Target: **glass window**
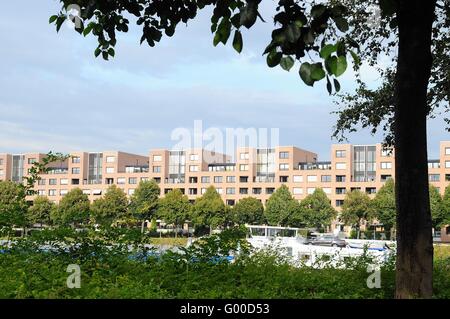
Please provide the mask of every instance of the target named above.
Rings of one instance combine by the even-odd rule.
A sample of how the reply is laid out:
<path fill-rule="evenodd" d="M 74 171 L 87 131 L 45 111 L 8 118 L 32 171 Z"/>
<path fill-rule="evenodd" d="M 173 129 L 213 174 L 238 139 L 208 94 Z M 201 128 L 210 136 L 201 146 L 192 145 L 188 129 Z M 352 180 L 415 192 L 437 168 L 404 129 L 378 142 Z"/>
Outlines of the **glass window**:
<path fill-rule="evenodd" d="M 331 188 L 322 188 L 322 190 L 323 190 L 325 194 L 331 194 L 332 192 Z"/>
<path fill-rule="evenodd" d="M 68 185 L 69 181 L 68 179 L 60 179 L 60 185 Z"/>
<path fill-rule="evenodd" d="M 282 159 L 288 159 L 289 157 L 289 152 L 280 152 L 279 154 L 279 158 Z"/>
<path fill-rule="evenodd" d="M 331 182 L 331 175 L 322 175 L 321 178 L 321 182 Z"/>
<path fill-rule="evenodd" d="M 221 176 L 214 176 L 214 183 L 222 183 L 223 179 L 223 177 Z"/>
<path fill-rule="evenodd" d="M 303 188 L 294 187 L 293 189 L 293 193 L 294 195 L 298 195 L 303 194 Z"/>
<path fill-rule="evenodd" d="M 106 162 L 109 163 L 114 163 L 115 161 L 115 156 L 106 156 Z"/>
<path fill-rule="evenodd" d="M 68 192 L 68 190 L 60 190 L 60 195 L 63 196 L 67 194 Z"/>
<path fill-rule="evenodd" d="M 57 194 L 57 190 L 53 189 L 51 189 L 48 191 L 48 195 L 51 196 L 56 196 Z"/>
<path fill-rule="evenodd" d="M 106 169 L 106 173 L 112 174 L 113 172 L 114 174 L 114 168 L 112 167 L 107 167 Z"/>
<path fill-rule="evenodd" d="M 72 168 L 72 174 L 80 174 L 80 168 L 79 167 L 76 167 Z"/>
<path fill-rule="evenodd" d="M 293 182 L 298 183 L 303 182 L 303 176 L 299 175 L 301 176 L 297 175 L 294 175 L 293 178 Z"/>
<path fill-rule="evenodd" d="M 198 161 L 199 159 L 199 155 L 197 154 L 190 154 L 190 161 Z"/>
<path fill-rule="evenodd" d="M 135 190 L 136 189 L 129 189 L 128 191 L 128 195 L 130 195 L 130 196 L 134 194 Z"/>
<path fill-rule="evenodd" d="M 344 150 L 336 150 L 336 158 L 345 158 L 346 156 L 346 151 Z"/>
<path fill-rule="evenodd" d="M 381 169 L 392 169 L 392 163 L 390 162 L 383 162 L 379 163 L 381 164 Z"/>
<path fill-rule="evenodd" d="M 313 194 L 315 190 L 315 188 L 307 188 L 307 194 Z"/>
<path fill-rule="evenodd" d="M 245 164 L 240 164 L 239 168 L 241 172 L 242 171 L 248 171 L 249 169 L 249 165 Z"/>
<path fill-rule="evenodd" d="M 80 163 L 81 162 L 81 158 L 77 156 L 73 156 L 75 157 L 72 157 L 72 163 L 77 164 L 75 163 Z"/>
<path fill-rule="evenodd" d="M 289 170 L 289 164 L 280 164 L 279 166 L 279 170 Z"/>
<path fill-rule="evenodd" d="M 36 158 L 28 158 L 28 164 L 34 164 L 36 162 Z"/>
<path fill-rule="evenodd" d="M 346 169 L 346 163 L 336 163 L 335 165 L 336 169 L 341 170 L 342 170 Z"/>
<path fill-rule="evenodd" d="M 153 173 L 160 173 L 161 171 L 161 166 L 153 166 Z"/>
<path fill-rule="evenodd" d="M 435 181 L 435 182 L 440 180 L 440 175 L 438 174 L 429 174 L 429 181 Z"/>
<path fill-rule="evenodd" d="M 243 160 L 248 160 L 249 158 L 249 153 L 247 152 L 243 153 L 240 153 L 240 159 Z"/>
<path fill-rule="evenodd" d="M 221 188 L 216 188 L 216 191 L 218 194 L 222 194 L 223 193 L 223 189 Z"/>
<path fill-rule="evenodd" d="M 135 177 L 130 177 L 129 180 L 129 184 L 137 184 L 137 178 Z"/>
<path fill-rule="evenodd" d="M 192 172 L 198 172 L 199 170 L 199 169 L 198 165 L 190 165 L 189 167 L 189 171 Z"/>
<path fill-rule="evenodd" d="M 4 170 L 2 169 L 0 169 L 0 176 L 3 176 L 4 174 Z"/>
<path fill-rule="evenodd" d="M 210 177 L 208 176 L 202 176 L 201 178 L 201 182 L 204 183 L 210 183 Z"/>
<path fill-rule="evenodd" d="M 49 179 L 49 185 L 57 185 L 57 179 Z"/>
<path fill-rule="evenodd" d="M 125 184 L 126 182 L 126 178 L 117 178 L 117 184 Z"/>
<path fill-rule="evenodd" d="M 229 194 L 235 194 L 235 188 L 226 188 L 226 193 Z"/>
<path fill-rule="evenodd" d="M 450 168 L 450 161 L 445 161 L 445 168 Z"/>
<path fill-rule="evenodd" d="M 317 182 L 317 176 L 315 175 L 308 175 L 307 177 L 307 181 L 310 182 Z"/>
<path fill-rule="evenodd" d="M 346 180 L 346 176 L 344 175 L 336 175 L 336 182 L 345 182 Z"/>
<path fill-rule="evenodd" d="M 450 147 L 446 147 L 445 150 L 445 155 L 450 155 Z"/>
<path fill-rule="evenodd" d="M 158 162 L 162 161 L 162 156 L 160 155 L 153 155 L 153 160 L 154 162 Z"/>
<path fill-rule="evenodd" d="M 236 181 L 236 177 L 234 176 L 227 176 L 226 178 L 226 182 L 230 183 L 234 183 Z"/>
<path fill-rule="evenodd" d="M 1 159 L 0 160 L 0 165 L 3 165 L 3 161 L 5 160 Z"/>

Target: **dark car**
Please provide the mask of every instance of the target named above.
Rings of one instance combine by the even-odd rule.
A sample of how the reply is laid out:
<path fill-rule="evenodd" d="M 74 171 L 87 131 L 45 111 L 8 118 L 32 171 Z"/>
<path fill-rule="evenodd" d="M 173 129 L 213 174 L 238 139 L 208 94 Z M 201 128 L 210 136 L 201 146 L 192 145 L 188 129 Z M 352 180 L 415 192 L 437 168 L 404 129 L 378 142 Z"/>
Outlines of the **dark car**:
<path fill-rule="evenodd" d="M 343 247 L 347 246 L 345 240 L 343 240 L 335 236 L 331 235 L 320 235 L 316 237 L 308 238 L 305 242 L 305 244 L 314 245 L 326 246 L 339 247 Z"/>

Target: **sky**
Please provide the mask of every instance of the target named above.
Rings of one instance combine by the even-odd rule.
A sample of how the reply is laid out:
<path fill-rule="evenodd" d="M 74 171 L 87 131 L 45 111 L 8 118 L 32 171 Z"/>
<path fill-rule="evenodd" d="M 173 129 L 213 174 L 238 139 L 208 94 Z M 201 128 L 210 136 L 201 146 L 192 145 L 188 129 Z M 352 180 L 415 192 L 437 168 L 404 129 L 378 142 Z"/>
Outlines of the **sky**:
<path fill-rule="evenodd" d="M 118 150 L 145 155 L 153 148 L 171 148 L 179 142 L 173 139 L 173 134 L 177 129 L 194 130 L 194 121 L 202 121 L 203 130 L 214 128 L 225 134 L 226 129 L 255 128 L 278 129 L 279 145 L 292 145 L 315 152 L 324 160 L 330 159 L 330 145 L 338 142 L 331 138 L 333 126 L 338 118 L 332 112 L 338 109 L 328 94 L 323 80 L 312 88 L 305 86 L 297 74 L 298 64 L 288 73 L 280 68 L 269 68 L 261 54 L 268 43 L 273 25 L 259 21 L 251 31 L 244 30 L 244 48 L 241 54 L 236 53 L 230 44 L 213 47 L 210 29 L 210 11 L 204 11 L 186 25 L 180 23 L 173 38 L 164 37 L 154 48 L 139 44 L 141 30 L 132 24 L 129 33 L 119 35 L 115 58 L 109 61 L 95 58 L 93 53 L 97 42 L 91 35 L 85 38 L 64 25 L 58 34 L 53 25 L 48 24 L 49 17 L 60 10 L 59 0 L 28 1 L 16 0 L 3 3 L 0 18 L 0 153 L 95 151 Z M 428 121 L 429 158 L 439 157 L 439 141 L 449 139 L 442 117 Z M 370 144 L 382 142 L 382 134 L 372 136 L 369 130 L 362 130 L 348 135 L 350 144 Z M 346 72 L 340 80 L 343 91 L 352 90 L 354 83 L 353 72 Z M 380 77 L 366 66 L 362 74 L 370 87 L 377 84 Z M 261 14 L 269 22 L 273 13 L 273 2 L 264 0 Z"/>

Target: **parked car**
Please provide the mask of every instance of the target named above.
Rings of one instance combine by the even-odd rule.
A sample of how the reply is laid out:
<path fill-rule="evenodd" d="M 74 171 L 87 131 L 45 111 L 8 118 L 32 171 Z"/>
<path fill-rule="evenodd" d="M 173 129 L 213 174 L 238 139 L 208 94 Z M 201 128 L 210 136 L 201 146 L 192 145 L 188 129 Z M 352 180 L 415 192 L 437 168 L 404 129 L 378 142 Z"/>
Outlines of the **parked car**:
<path fill-rule="evenodd" d="M 333 235 L 327 235 L 323 234 L 316 237 L 312 237 L 307 239 L 304 244 L 315 245 L 323 246 L 342 247 L 346 247 L 346 241 L 337 237 Z"/>

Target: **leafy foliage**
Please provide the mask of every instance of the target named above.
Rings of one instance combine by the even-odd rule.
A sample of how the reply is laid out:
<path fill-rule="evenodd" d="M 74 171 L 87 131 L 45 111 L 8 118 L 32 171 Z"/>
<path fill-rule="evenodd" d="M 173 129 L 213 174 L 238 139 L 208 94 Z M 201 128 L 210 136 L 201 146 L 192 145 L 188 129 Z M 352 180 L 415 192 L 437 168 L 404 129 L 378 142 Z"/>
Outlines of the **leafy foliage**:
<path fill-rule="evenodd" d="M 342 208 L 341 213 L 339 217 L 346 225 L 355 226 L 359 228 L 363 221 L 367 221 L 374 214 L 371 211 L 370 199 L 368 195 L 364 193 L 359 190 L 354 190 L 346 194 Z"/>
<path fill-rule="evenodd" d="M 111 185 L 107 190 L 103 197 L 94 201 L 91 206 L 91 216 L 95 222 L 104 226 L 110 226 L 114 221 L 119 220 L 127 216 L 128 208 L 128 200 L 126 195 L 124 191 L 115 185 Z"/>
<path fill-rule="evenodd" d="M 213 228 L 224 225 L 227 221 L 227 213 L 225 205 L 221 197 L 217 192 L 214 186 L 209 186 L 206 190 L 204 194 L 200 197 L 196 199 L 194 204 L 192 207 L 192 219 L 196 225 L 208 225 Z"/>
<path fill-rule="evenodd" d="M 429 186 L 430 206 L 432 220 L 432 224 L 434 228 L 438 228 L 442 226 L 444 224 L 445 218 L 445 209 L 443 206 L 443 201 L 438 189 L 435 186 L 431 185 Z"/>
<path fill-rule="evenodd" d="M 388 179 L 384 185 L 380 188 L 372 201 L 371 205 L 373 209 L 372 213 L 374 213 L 372 217 L 382 223 L 385 229 L 389 230 L 395 227 L 396 223 L 396 215 L 395 192 L 395 187 L 393 179 Z"/>
<path fill-rule="evenodd" d="M 160 194 L 160 189 L 158 185 L 155 180 L 151 180 L 147 181 L 141 181 L 133 194 L 131 198 L 129 207 L 132 215 L 137 218 L 141 220 L 150 219 L 154 216 L 158 208 L 158 202 Z"/>
<path fill-rule="evenodd" d="M 251 197 L 247 197 L 238 201 L 233 208 L 233 216 L 234 214 L 233 221 L 240 225 L 247 224 L 260 225 L 265 223 L 264 208 L 263 204 L 257 198 Z"/>
<path fill-rule="evenodd" d="M 300 204 L 301 219 L 301 223 L 306 226 L 311 227 L 319 228 L 323 226 L 330 225 L 332 221 L 337 215 L 337 211 L 333 208 L 329 199 L 323 190 L 319 188 L 316 188 L 313 193 L 309 195 L 302 200 Z"/>
<path fill-rule="evenodd" d="M 298 221 L 299 217 L 295 217 L 300 213 L 300 206 L 298 202 L 292 195 L 289 190 L 287 186 L 283 184 L 283 185 L 276 190 L 269 198 L 266 203 L 266 209 L 265 211 L 266 219 L 270 225 L 275 225 L 286 226 L 290 225 L 294 221 Z"/>
<path fill-rule="evenodd" d="M 174 224 L 177 226 L 182 225 L 185 221 L 189 219 L 191 205 L 187 196 L 182 193 L 180 189 L 176 189 L 169 192 L 160 200 L 158 210 L 158 216 L 163 219 L 166 223 L 170 224 Z"/>
<path fill-rule="evenodd" d="M 0 226 L 24 226 L 26 222 L 26 214 L 28 206 L 25 200 L 25 189 L 19 185 L 13 182 L 9 181 L 0 181 Z"/>
<path fill-rule="evenodd" d="M 72 225 L 74 226 L 88 222 L 90 214 L 90 202 L 87 195 L 83 194 L 82 190 L 78 188 L 74 188 L 65 195 L 61 200 L 56 210 L 52 211 L 51 218 L 54 223 L 58 225 Z"/>
<path fill-rule="evenodd" d="M 33 204 L 28 208 L 27 219 L 30 224 L 45 224 L 49 225 L 51 220 L 50 219 L 51 213 L 56 209 L 56 205 L 52 202 L 45 196 L 36 196 L 33 201 Z"/>

